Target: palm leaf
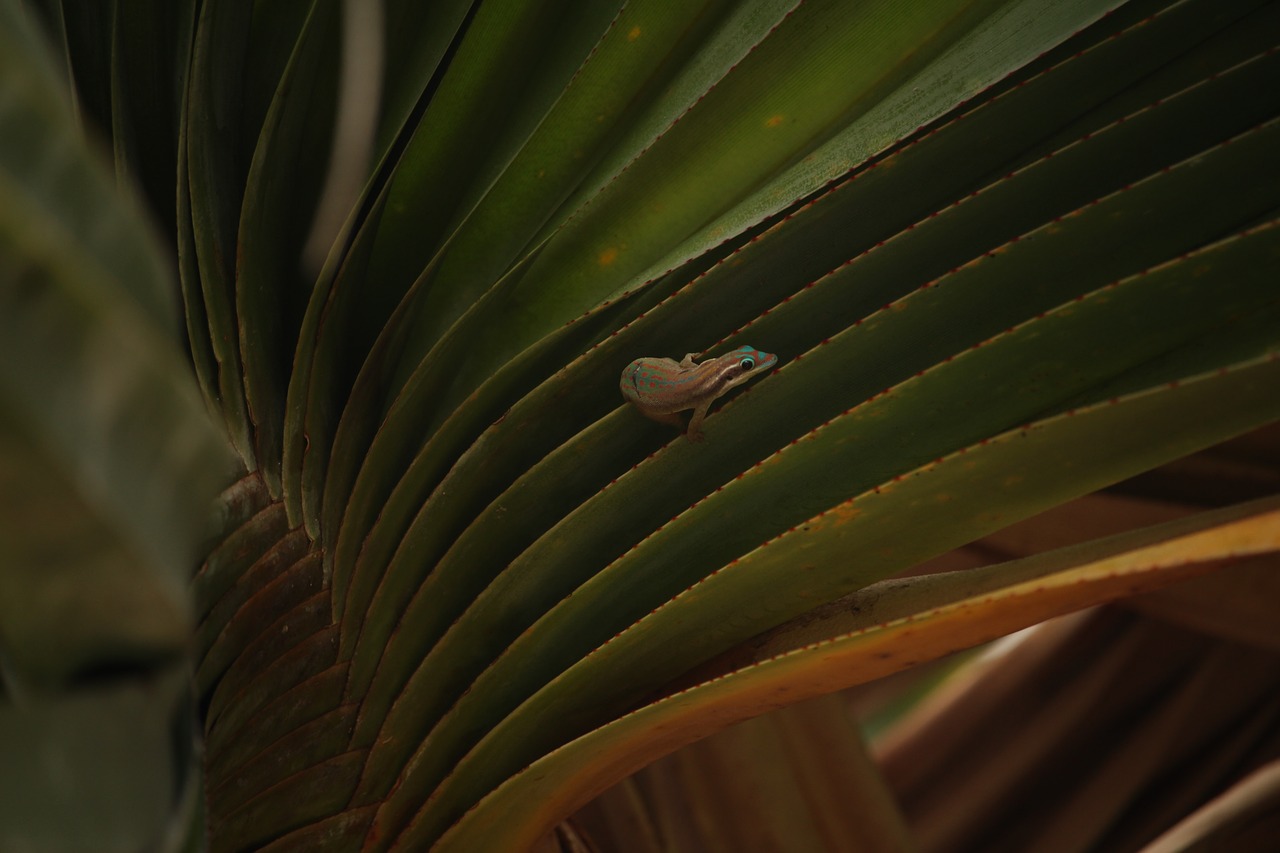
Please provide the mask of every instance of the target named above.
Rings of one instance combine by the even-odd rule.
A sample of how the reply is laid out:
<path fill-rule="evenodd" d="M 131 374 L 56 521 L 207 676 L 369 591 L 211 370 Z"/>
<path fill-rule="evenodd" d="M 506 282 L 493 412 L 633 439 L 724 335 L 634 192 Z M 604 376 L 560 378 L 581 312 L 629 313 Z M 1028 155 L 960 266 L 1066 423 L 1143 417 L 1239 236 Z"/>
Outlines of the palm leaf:
<path fill-rule="evenodd" d="M 216 531 L 191 582 L 196 627 L 177 617 L 145 643 L 149 621 L 103 623 L 171 665 L 189 631 L 205 747 L 208 836 L 213 849 L 517 849 L 530 846 L 593 796 L 676 747 L 805 696 L 818 696 L 1067 612 L 1172 582 L 1228 559 L 1276 550 L 1274 508 L 1255 503 L 974 571 L 893 580 L 1005 527 L 1280 419 L 1280 231 L 1278 14 L 1273 3 L 939 0 L 925 4 L 790 2 L 467 3 L 360 5 L 211 1 L 151 8 L 144 28 L 127 27 L 126 10 L 10 2 L 15 28 L 3 78 L 20 106 L 58 112 L 0 149 L 14 201 L 0 217 L 12 292 L 3 346 L 39 354 L 40 370 L 5 372 L 6 479 L 43 484 L 49 506 L 68 506 L 180 580 L 212 487 Z M 746 342 L 780 354 L 780 368 L 712 413 L 701 445 L 640 418 L 615 392 L 620 369 L 639 355 L 720 354 Z M 838 732 L 849 756 L 864 754 L 840 714 L 797 713 L 672 760 L 699 800 L 717 796 L 710 764 L 760 749 L 752 778 L 793 753 L 795 780 L 820 777 L 803 732 Z M 78 185 L 28 178 L 40 145 L 75 132 L 35 19 L 64 56 L 86 132 L 112 139 L 118 180 L 138 179 L 172 241 L 176 286 L 143 223 L 81 143 L 65 143 Z M 865 840 L 893 849 L 914 832 L 862 756 L 848 785 L 881 819 Z M 122 343 L 129 393 L 98 409 L 96 322 Z M 806 836 L 805 813 L 839 837 L 831 807 L 780 804 L 762 823 L 781 844 Z M 199 411 L 197 386 L 248 473 L 231 482 Z M 193 382 L 175 366 L 165 328 L 180 293 Z M 28 624 L 92 657 L 102 634 L 58 629 L 42 608 Z M 110 588 L 118 568 L 83 563 L 78 589 Z M 52 538 L 49 524 L 13 524 L 32 550 Z M 68 657 L 24 664 L 65 679 Z M 1135 835 L 1149 840 L 1204 798 Z M 33 267 L 41 287 L 18 287 Z"/>

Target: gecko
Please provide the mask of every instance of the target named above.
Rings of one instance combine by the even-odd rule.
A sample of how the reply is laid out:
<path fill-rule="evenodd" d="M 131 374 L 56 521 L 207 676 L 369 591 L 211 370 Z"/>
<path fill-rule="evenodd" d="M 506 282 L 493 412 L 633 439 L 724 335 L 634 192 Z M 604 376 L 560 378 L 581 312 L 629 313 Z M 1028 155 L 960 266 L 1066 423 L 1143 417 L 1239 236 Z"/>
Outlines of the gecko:
<path fill-rule="evenodd" d="M 778 362 L 777 356 L 748 346 L 742 346 L 729 353 L 697 363 L 692 352 L 679 362 L 669 358 L 646 357 L 635 360 L 623 370 L 619 386 L 623 396 L 648 418 L 684 429 L 684 423 L 678 412 L 694 409 L 685 434 L 690 441 L 702 440 L 701 425 L 712 403 L 729 390 L 774 367 Z"/>

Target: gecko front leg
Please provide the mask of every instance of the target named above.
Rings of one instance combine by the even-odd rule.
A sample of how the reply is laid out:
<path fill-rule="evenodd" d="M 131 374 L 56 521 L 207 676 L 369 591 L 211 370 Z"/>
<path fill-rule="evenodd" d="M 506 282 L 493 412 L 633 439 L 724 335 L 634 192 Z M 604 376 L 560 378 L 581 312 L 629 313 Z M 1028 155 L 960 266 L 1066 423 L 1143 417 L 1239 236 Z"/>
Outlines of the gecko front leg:
<path fill-rule="evenodd" d="M 706 416 L 713 401 L 709 400 L 704 403 L 696 407 L 690 420 L 686 432 L 686 437 L 689 441 L 696 442 L 701 442 L 704 438 L 701 428 L 702 423 Z"/>

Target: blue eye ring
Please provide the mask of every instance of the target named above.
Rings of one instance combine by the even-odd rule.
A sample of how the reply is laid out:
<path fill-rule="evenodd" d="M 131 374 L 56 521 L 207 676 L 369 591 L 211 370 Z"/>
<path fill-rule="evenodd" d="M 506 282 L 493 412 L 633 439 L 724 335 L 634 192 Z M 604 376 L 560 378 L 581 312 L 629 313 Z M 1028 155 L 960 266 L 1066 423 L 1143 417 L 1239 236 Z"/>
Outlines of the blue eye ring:
<path fill-rule="evenodd" d="M 755 365 L 755 363 L 753 359 L 749 357 L 741 359 L 740 366 L 744 371 L 749 371 L 753 369 Z"/>

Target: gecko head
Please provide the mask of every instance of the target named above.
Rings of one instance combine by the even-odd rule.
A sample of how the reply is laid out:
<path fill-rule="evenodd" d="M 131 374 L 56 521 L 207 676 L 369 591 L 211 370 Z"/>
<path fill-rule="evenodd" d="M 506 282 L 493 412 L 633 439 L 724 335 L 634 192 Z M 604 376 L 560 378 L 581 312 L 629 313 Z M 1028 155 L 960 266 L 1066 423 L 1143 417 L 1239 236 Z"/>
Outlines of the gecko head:
<path fill-rule="evenodd" d="M 729 372 L 729 376 L 726 388 L 738 385 L 757 375 L 773 368 L 779 360 L 776 355 L 762 351 L 750 346 L 741 346 L 729 354 L 733 359 Z"/>

